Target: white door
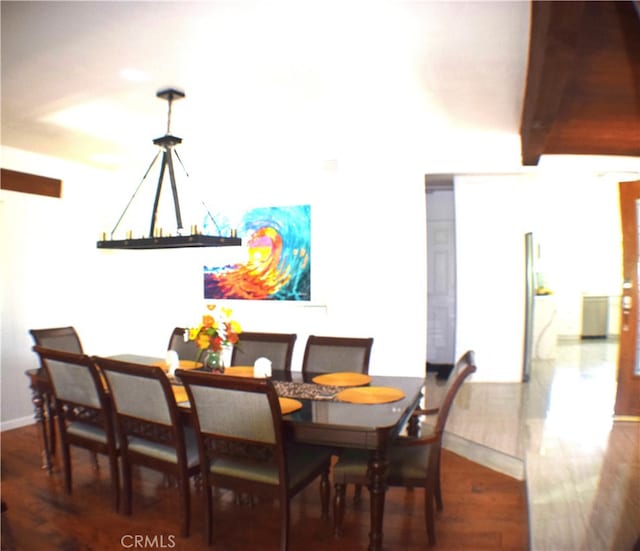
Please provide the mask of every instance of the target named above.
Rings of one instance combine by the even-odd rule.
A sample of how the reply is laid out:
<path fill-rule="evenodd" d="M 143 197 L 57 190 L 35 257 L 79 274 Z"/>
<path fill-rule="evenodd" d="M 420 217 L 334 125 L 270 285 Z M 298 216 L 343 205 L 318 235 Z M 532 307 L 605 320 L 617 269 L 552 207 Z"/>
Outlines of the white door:
<path fill-rule="evenodd" d="M 427 183 L 427 283 L 428 289 L 427 362 L 431 364 L 453 364 L 455 360 L 455 232 L 453 189 L 430 191 Z"/>

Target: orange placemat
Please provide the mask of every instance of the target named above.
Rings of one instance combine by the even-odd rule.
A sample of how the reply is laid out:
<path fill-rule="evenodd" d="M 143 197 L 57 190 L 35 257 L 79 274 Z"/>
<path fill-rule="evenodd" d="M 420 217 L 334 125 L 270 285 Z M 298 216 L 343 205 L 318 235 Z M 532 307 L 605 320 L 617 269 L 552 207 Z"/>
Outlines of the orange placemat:
<path fill-rule="evenodd" d="M 302 408 L 302 403 L 299 401 L 294 399 L 283 397 L 279 397 L 281 412 L 283 415 L 291 413 L 298 410 Z"/>
<path fill-rule="evenodd" d="M 335 397 L 336 400 L 345 402 L 365 404 L 380 404 L 397 401 L 405 397 L 403 392 L 397 389 L 389 387 L 370 387 L 360 387 L 348 388 L 338 393 Z"/>
<path fill-rule="evenodd" d="M 186 389 L 182 386 L 179 386 L 175 385 L 172 387 L 174 394 L 177 403 L 184 402 L 188 401 L 188 397 Z"/>
<path fill-rule="evenodd" d="M 251 366 L 231 366 L 229 367 L 225 367 L 224 374 L 227 375 L 242 377 L 254 377 L 254 368 Z"/>
<path fill-rule="evenodd" d="M 202 367 L 202 363 L 190 360 L 179 360 L 179 367 L 182 369 L 194 369 Z M 166 371 L 168 370 L 168 366 L 164 360 L 163 360 L 152 363 L 153 366 L 160 367 Z"/>
<path fill-rule="evenodd" d="M 328 373 L 316 376 L 312 380 L 314 383 L 319 384 L 346 387 L 359 386 L 368 384 L 372 381 L 370 375 L 353 372 L 334 372 L 332 373 Z"/>

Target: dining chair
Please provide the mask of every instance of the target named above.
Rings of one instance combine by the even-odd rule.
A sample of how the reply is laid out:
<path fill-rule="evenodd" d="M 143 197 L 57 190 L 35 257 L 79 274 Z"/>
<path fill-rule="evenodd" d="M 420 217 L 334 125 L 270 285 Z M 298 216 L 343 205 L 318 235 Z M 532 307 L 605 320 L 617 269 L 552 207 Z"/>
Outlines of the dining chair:
<path fill-rule="evenodd" d="M 301 370 L 303 374 L 307 373 L 356 372 L 368 374 L 370 356 L 374 338 L 358 338 L 309 335 L 307 339 Z M 361 484 L 356 484 L 354 490 L 354 502 L 359 501 L 362 491 Z M 342 450 L 334 448 L 334 454 L 340 454 Z"/>
<path fill-rule="evenodd" d="M 30 329 L 29 332 L 36 346 L 78 354 L 83 354 L 83 348 L 78 334 L 73 326 L 64 326 L 47 328 Z M 55 425 L 55 408 L 46 394 L 43 398 L 47 429 L 43 423 L 43 432 L 44 448 L 46 452 L 48 461 L 50 455 L 55 455 L 56 446 Z M 40 367 L 45 374 L 46 372 L 41 361 Z"/>
<path fill-rule="evenodd" d="M 442 437 L 447 418 L 455 398 L 465 379 L 477 370 L 474 351 L 467 351 L 457 363 L 449 379 L 448 387 L 436 414 L 435 423 L 422 423 L 420 435 L 414 436 L 402 436 L 396 439 L 390 447 L 387 454 L 388 463 L 387 482 L 388 486 L 413 487 L 423 486 L 424 490 L 425 523 L 429 545 L 435 545 L 436 539 L 435 534 L 434 501 L 438 510 L 443 510 L 441 490 L 440 471 Z M 346 484 L 368 484 L 369 451 L 348 449 L 343 452 L 334 466 L 333 473 L 335 489 L 334 502 L 334 531 L 336 536 L 341 535 L 344 513 L 345 491 Z M 416 410 L 413 415 L 423 415 L 426 410 Z"/>
<path fill-rule="evenodd" d="M 368 373 L 371 350 L 373 343 L 373 338 L 354 338 L 310 335 L 306 343 L 302 366 L 302 372 L 325 373 L 347 371 L 363 373 Z"/>
<path fill-rule="evenodd" d="M 279 500 L 280 510 L 280 551 L 288 550 L 290 516 L 290 500 L 320 475 L 322 518 L 328 518 L 330 488 L 328 478 L 332 452 L 322 447 L 295 443 L 286 439 L 279 400 L 272 382 L 268 379 L 210 375 L 193 371 L 177 370 L 176 375 L 185 385 L 191 406 L 199 445 L 201 472 L 206 519 L 205 541 L 211 545 L 213 538 L 213 509 L 212 488 L 218 487 Z"/>
<path fill-rule="evenodd" d="M 165 372 L 157 367 L 99 357 L 94 358 L 106 379 L 115 414 L 116 427 L 121 449 L 123 488 L 123 514 L 128 515 L 132 514 L 132 465 L 138 465 L 159 471 L 176 479 L 181 497 L 182 517 L 181 534 L 188 537 L 190 524 L 190 477 L 197 475 L 199 471 L 197 443 L 193 429 L 184 426 L 178 410 L 172 386 Z"/>
<path fill-rule="evenodd" d="M 253 366 L 256 360 L 261 357 L 266 357 L 271 361 L 272 369 L 284 371 L 290 371 L 294 346 L 297 336 L 296 334 L 280 333 L 247 332 L 245 331 L 241 333 L 239 343 L 234 346 L 231 359 L 231 365 Z"/>
<path fill-rule="evenodd" d="M 73 326 L 67 326 L 65 327 L 60 327 L 36 329 L 30 329 L 29 331 L 36 345 L 44 348 L 64 351 L 79 354 L 83 354 L 83 348 L 78 334 Z"/>
<path fill-rule="evenodd" d="M 119 507 L 118 447 L 113 422 L 112 408 L 99 372 L 94 360 L 86 355 L 34 346 L 33 349 L 38 355 L 51 383 L 57 413 L 58 431 L 60 435 L 66 493 L 71 495 L 72 481 L 70 446 L 80 447 L 107 456 L 109 462 L 113 497 L 113 508 L 117 511 Z"/>
<path fill-rule="evenodd" d="M 198 347 L 195 341 L 185 340 L 187 328 L 175 327 L 172 331 L 167 349 L 169 350 L 173 350 L 177 353 L 180 360 L 198 361 L 197 360 L 201 351 Z"/>

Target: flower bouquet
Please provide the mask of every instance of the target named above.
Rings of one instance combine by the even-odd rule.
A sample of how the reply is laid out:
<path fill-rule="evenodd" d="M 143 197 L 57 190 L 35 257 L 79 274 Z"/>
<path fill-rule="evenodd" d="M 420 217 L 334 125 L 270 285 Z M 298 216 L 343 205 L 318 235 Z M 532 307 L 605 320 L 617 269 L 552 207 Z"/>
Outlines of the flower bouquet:
<path fill-rule="evenodd" d="M 231 308 L 218 307 L 214 304 L 206 305 L 207 311 L 202 317 L 201 324 L 188 330 L 190 340 L 195 342 L 199 350 L 196 360 L 202 362 L 204 369 L 215 372 L 224 372 L 224 368 L 222 355 L 225 349 L 238 343 L 242 329 L 239 323 L 232 319 L 232 312 Z"/>

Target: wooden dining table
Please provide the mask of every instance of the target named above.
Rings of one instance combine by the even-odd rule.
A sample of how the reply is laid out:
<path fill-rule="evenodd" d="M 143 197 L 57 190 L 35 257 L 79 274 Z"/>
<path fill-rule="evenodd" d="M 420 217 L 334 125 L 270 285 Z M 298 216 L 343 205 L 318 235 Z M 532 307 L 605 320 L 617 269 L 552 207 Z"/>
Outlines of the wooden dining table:
<path fill-rule="evenodd" d="M 395 399 L 384 403 L 354 403 L 324 392 L 317 393 L 312 397 L 305 397 L 308 393 L 299 394 L 297 389 L 310 390 L 319 374 L 274 370 L 270 377 L 280 396 L 300 403 L 294 411 L 282 415 L 287 435 L 297 442 L 341 448 L 356 448 L 370 451 L 369 468 L 370 518 L 369 551 L 378 551 L 382 549 L 383 535 L 383 519 L 386 488 L 386 473 L 388 468 L 387 451 L 389 446 L 398 435 L 422 397 L 425 380 L 420 377 L 370 375 L 363 388 L 389 390 Z M 45 374 L 32 370 L 29 374 L 33 392 L 37 418 L 46 434 L 46 411 L 38 410 L 42 403 L 47 403 L 50 387 Z M 109 358 L 130 362 L 163 366 L 161 358 L 131 354 L 119 354 Z M 178 407 L 188 420 L 191 407 L 177 387 Z M 241 373 L 231 368 L 226 374 L 232 376 Z M 174 385 L 179 388 L 179 381 L 174 379 Z"/>

